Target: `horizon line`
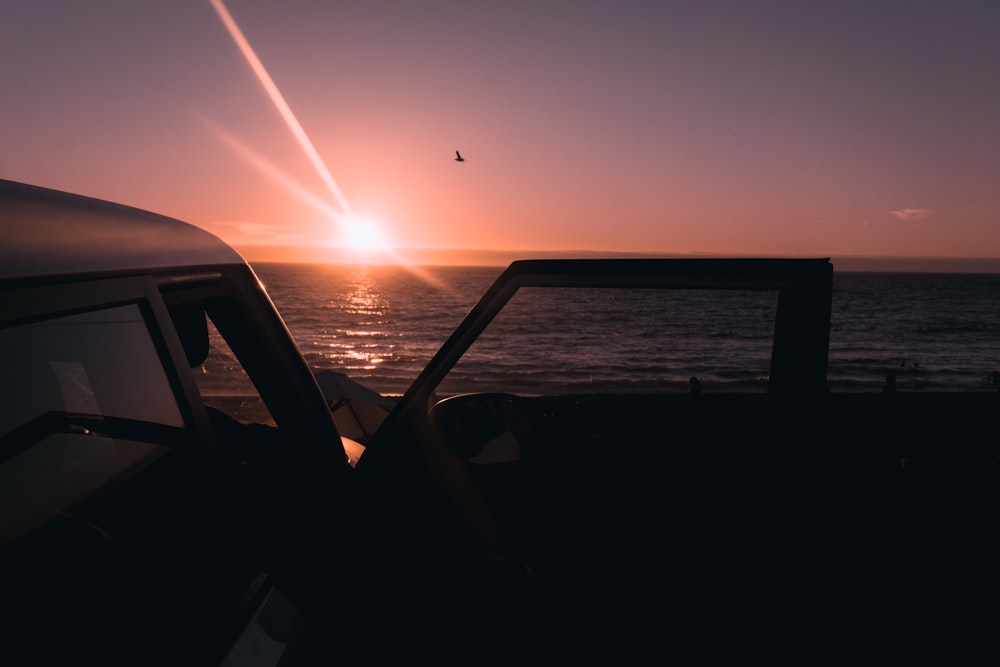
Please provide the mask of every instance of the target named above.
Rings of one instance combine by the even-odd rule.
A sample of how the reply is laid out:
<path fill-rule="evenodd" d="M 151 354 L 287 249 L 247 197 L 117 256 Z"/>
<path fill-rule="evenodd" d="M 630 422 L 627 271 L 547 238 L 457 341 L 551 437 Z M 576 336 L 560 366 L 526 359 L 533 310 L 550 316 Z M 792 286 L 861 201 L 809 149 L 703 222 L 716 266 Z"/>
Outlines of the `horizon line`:
<path fill-rule="evenodd" d="M 922 272 L 1000 273 L 1000 257 L 896 255 L 865 255 L 810 253 L 756 253 L 664 252 L 607 250 L 504 250 L 413 247 L 398 247 L 393 249 L 394 257 L 374 251 L 360 252 L 352 248 L 285 245 L 239 244 L 233 247 L 250 263 L 312 263 L 365 265 L 394 264 L 400 255 L 411 264 L 425 266 L 488 266 L 505 267 L 513 261 L 526 259 L 593 258 L 748 258 L 755 257 L 778 258 L 829 258 L 835 269 L 852 271 Z"/>

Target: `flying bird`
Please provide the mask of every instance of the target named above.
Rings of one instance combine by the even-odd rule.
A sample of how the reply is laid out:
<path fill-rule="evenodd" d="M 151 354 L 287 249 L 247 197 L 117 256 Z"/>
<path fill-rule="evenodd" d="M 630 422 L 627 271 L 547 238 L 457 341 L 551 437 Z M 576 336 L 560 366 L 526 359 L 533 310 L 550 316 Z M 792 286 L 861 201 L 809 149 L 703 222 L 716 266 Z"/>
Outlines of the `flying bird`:
<path fill-rule="evenodd" d="M 456 156 L 455 161 L 461 162 L 465 161 L 458 150 L 456 150 Z"/>

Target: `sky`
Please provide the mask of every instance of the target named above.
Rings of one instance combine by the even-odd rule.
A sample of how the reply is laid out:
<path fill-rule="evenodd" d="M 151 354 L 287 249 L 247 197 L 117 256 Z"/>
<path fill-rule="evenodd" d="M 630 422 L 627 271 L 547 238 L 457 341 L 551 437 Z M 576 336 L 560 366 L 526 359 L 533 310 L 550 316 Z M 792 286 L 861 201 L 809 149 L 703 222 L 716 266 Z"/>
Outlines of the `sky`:
<path fill-rule="evenodd" d="M 253 258 L 291 257 L 296 248 L 343 247 L 361 257 L 365 247 L 479 249 L 527 257 L 553 252 L 790 256 L 1000 257 L 1000 1 L 800 1 L 374 0 L 176 0 L 161 3 L 136 0 L 5 0 L 0 7 L 0 177 L 108 199 L 184 220 L 214 233 Z"/>

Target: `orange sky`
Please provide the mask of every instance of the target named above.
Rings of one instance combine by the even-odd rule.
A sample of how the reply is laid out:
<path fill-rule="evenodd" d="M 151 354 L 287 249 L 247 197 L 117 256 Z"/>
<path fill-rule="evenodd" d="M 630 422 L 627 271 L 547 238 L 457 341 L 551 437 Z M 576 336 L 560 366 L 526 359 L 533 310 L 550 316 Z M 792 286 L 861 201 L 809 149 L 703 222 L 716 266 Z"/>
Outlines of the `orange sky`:
<path fill-rule="evenodd" d="M 1 117 L 0 177 L 102 197 L 177 217 L 210 230 L 256 258 L 269 257 L 259 246 L 349 245 L 348 229 L 369 224 L 386 244 L 403 247 L 505 250 L 520 256 L 555 251 L 841 256 L 1000 257 L 1000 39 L 1000 4 L 989 2 L 600 2 L 545 0 L 503 3 L 381 1 L 342 3 L 303 0 L 153 3 L 107 0 L 72 3 L 43 0 L 6 7 L 0 27 Z M 251 66 L 252 52 L 273 88 Z"/>

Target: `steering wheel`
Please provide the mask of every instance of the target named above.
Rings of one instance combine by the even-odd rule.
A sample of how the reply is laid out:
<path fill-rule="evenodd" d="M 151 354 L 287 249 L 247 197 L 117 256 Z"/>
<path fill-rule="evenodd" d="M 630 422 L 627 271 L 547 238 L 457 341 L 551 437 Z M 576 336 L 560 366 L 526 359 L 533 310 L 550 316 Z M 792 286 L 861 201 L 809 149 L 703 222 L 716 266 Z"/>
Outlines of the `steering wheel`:
<path fill-rule="evenodd" d="M 429 420 L 446 446 L 468 462 L 477 464 L 508 463 L 520 460 L 520 436 L 528 429 L 519 406 L 520 399 L 516 395 L 503 393 L 477 393 L 452 396 L 437 402 L 430 411 Z"/>

